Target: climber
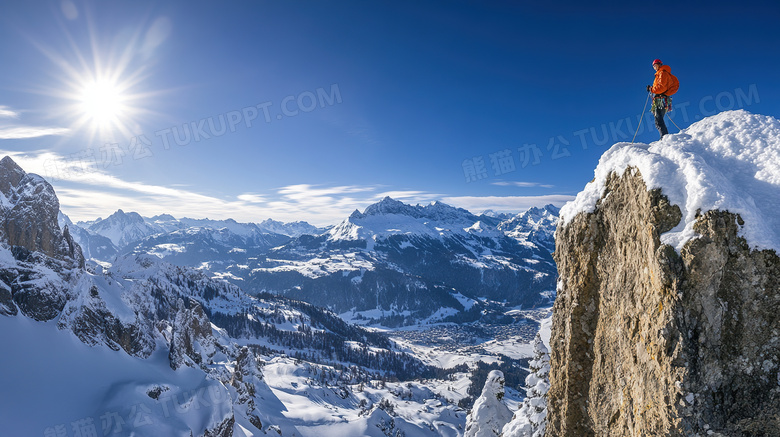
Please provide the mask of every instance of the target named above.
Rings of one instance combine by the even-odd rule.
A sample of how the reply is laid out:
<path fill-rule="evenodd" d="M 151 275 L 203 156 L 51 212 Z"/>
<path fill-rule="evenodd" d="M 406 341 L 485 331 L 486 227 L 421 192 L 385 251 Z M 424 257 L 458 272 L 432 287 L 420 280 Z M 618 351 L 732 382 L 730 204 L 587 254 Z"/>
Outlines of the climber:
<path fill-rule="evenodd" d="M 671 70 L 669 66 L 663 64 L 660 59 L 653 60 L 653 67 L 656 71 L 653 84 L 647 86 L 647 91 L 654 94 L 653 102 L 650 110 L 654 113 L 656 126 L 662 139 L 668 132 L 664 119 L 664 117 L 667 111 L 671 109 L 671 95 L 677 92 L 679 86 L 679 82 L 676 77 L 671 74 Z"/>

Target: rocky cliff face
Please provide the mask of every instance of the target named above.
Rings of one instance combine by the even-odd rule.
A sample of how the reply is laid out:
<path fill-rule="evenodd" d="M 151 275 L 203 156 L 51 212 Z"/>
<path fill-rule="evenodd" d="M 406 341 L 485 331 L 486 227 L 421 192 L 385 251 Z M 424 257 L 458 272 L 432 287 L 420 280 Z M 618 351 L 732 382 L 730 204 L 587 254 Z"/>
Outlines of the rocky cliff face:
<path fill-rule="evenodd" d="M 2 229 L 5 239 L 9 245 L 22 247 L 31 252 L 39 251 L 50 257 L 62 260 L 72 260 L 83 266 L 83 258 L 80 247 L 73 241 L 67 229 L 61 230 L 58 223 L 59 202 L 51 185 L 39 176 L 32 174 L 28 174 L 9 157 L 4 157 L 0 162 L 0 193 L 3 197 L 0 206 L 2 217 Z"/>
<path fill-rule="evenodd" d="M 683 216 L 679 206 L 671 204 L 659 188 L 649 190 L 640 172 L 631 167 L 620 176 L 614 173 L 606 178 L 604 192 L 593 210 L 581 212 L 557 228 L 555 257 L 560 277 L 553 315 L 548 436 L 627 435 L 778 435 L 780 420 L 780 259 L 775 251 L 752 249 L 740 234 L 744 221 L 739 215 L 717 210 L 697 214 L 693 227 L 698 236 L 685 242 L 679 251 L 661 241 L 660 235 L 678 226 Z"/>

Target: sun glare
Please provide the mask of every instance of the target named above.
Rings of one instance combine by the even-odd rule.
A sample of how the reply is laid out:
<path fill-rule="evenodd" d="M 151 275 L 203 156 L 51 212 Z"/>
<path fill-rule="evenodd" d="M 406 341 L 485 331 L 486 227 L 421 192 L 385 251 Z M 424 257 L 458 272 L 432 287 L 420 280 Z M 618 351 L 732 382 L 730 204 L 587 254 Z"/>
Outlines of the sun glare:
<path fill-rule="evenodd" d="M 84 116 L 98 128 L 107 128 L 120 122 L 123 117 L 124 113 L 127 109 L 124 104 L 125 98 L 120 88 L 114 83 L 104 80 L 98 80 L 84 84 L 80 98 L 80 108 Z"/>
<path fill-rule="evenodd" d="M 140 25 L 122 43 L 104 44 L 104 39 L 97 37 L 94 25 L 88 25 L 89 33 L 88 40 L 79 40 L 66 31 L 62 38 L 67 44 L 66 48 L 52 48 L 36 42 L 37 47 L 59 69 L 55 75 L 56 79 L 54 84 L 41 89 L 40 93 L 61 98 L 63 103 L 57 106 L 56 114 L 67 120 L 72 131 L 86 134 L 90 143 L 96 140 L 100 142 L 117 142 L 128 141 L 140 132 L 141 124 L 152 114 L 157 114 L 151 108 L 153 99 L 165 91 L 149 91 L 150 66 L 154 64 L 150 57 L 168 34 L 161 33 L 159 22 L 166 23 L 158 19 L 150 26 Z"/>

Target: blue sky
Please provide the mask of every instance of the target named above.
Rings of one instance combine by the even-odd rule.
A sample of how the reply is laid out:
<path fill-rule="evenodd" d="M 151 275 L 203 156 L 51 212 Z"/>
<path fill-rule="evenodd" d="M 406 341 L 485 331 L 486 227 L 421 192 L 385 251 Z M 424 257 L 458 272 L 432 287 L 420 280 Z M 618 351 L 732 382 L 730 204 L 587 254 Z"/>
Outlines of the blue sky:
<path fill-rule="evenodd" d="M 27 170 L 49 178 L 60 198 L 63 211 L 76 220 L 104 217 L 119 208 L 149 216 L 157 214 L 259 221 L 269 218 L 331 224 L 387 195 L 413 204 L 439 200 L 477 212 L 488 208 L 517 212 L 532 205 L 561 204 L 581 190 L 591 178 L 600 154 L 617 141 L 631 141 L 653 75 L 652 60 L 660 57 L 682 81 L 672 116 L 681 128 L 724 109 L 740 109 L 780 117 L 778 2 L 558 2 L 548 5 L 529 2 L 398 1 L 394 2 L 344 1 L 67 1 L 3 2 L 0 23 L 0 153 L 11 156 Z M 645 117 L 637 141 L 654 142 L 659 135 Z"/>

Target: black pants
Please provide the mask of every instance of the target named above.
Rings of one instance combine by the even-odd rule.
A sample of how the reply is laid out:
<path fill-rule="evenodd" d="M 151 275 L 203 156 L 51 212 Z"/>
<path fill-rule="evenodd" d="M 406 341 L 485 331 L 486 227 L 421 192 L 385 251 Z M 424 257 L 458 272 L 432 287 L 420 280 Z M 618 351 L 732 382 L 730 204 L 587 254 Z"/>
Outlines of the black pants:
<path fill-rule="evenodd" d="M 665 124 L 664 117 L 666 113 L 666 109 L 662 103 L 655 108 L 654 112 L 656 128 L 657 128 L 660 134 L 661 138 L 668 133 L 667 128 Z"/>

